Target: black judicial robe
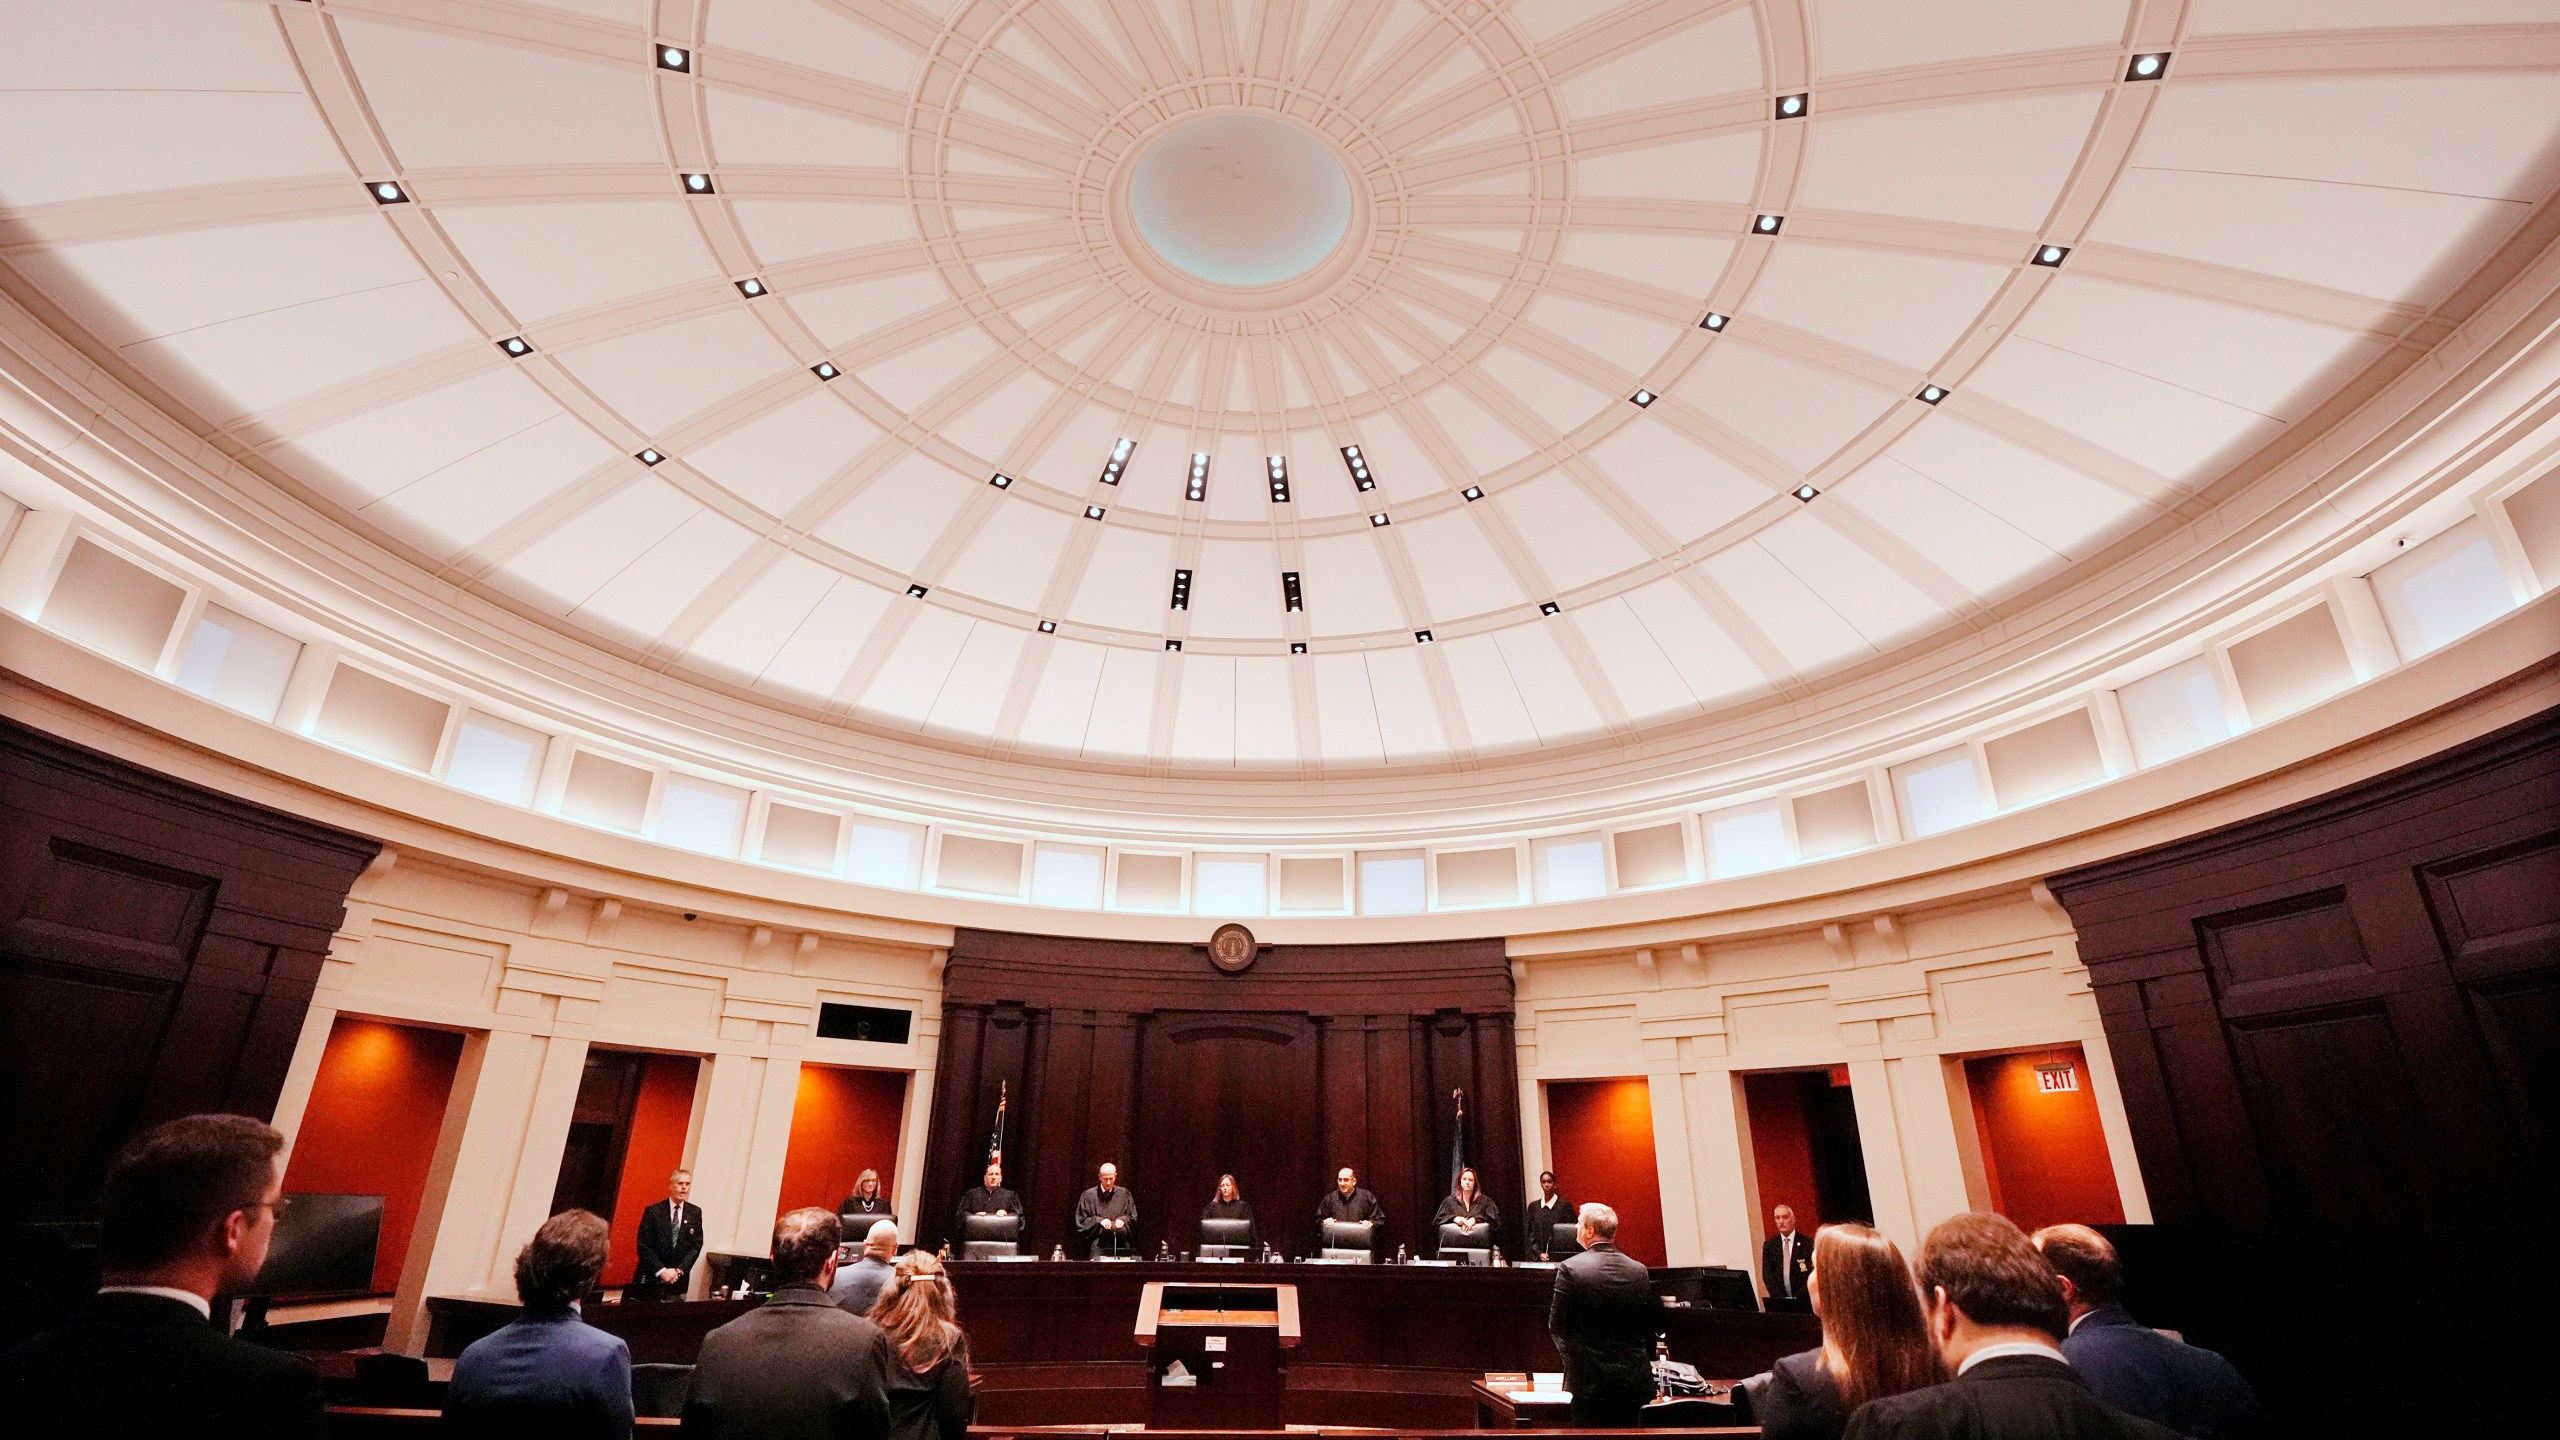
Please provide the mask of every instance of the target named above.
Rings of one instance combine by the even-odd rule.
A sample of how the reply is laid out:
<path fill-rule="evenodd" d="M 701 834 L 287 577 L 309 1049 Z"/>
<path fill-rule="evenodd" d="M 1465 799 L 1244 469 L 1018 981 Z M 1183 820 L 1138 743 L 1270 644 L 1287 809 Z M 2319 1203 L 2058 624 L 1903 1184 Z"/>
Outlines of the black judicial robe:
<path fill-rule="evenodd" d="M 974 1214 L 1007 1214 L 1019 1218 L 1025 1215 L 1023 1203 L 1018 1193 L 1008 1188 L 989 1189 L 982 1185 L 965 1191 L 960 1201 L 954 1223 L 954 1239 L 965 1239 L 967 1230 L 965 1217 Z"/>
<path fill-rule="evenodd" d="M 1253 1209 L 1249 1202 L 1239 1199 L 1232 1201 L 1211 1200 L 1204 1208 L 1201 1216 L 1203 1220 L 1242 1220 L 1248 1223 L 1248 1247 L 1258 1252 L 1262 1244 L 1262 1239 Z"/>
<path fill-rule="evenodd" d="M 1578 1208 L 1560 1193 L 1552 1206 L 1541 1199 L 1530 1201 L 1524 1220 L 1526 1253 L 1543 1256 L 1553 1253 L 1552 1238 L 1554 1224 L 1573 1225 L 1578 1224 Z"/>
<path fill-rule="evenodd" d="M 1350 1196 L 1343 1196 L 1337 1187 L 1326 1191 L 1319 1203 L 1317 1214 L 1319 1225 L 1326 1221 L 1371 1221 L 1382 1233 L 1387 1217 L 1384 1208 L 1375 1195 L 1365 1187 L 1356 1188 Z"/>
<path fill-rule="evenodd" d="M 1097 1186 L 1088 1188 L 1079 1199 L 1074 1215 L 1074 1229 L 1089 1242 L 1091 1255 L 1134 1254 L 1137 1209 L 1133 1194 L 1124 1186 L 1117 1186 L 1106 1194 Z M 1105 1229 L 1102 1221 L 1119 1220 L 1126 1223 L 1118 1228 Z"/>
<path fill-rule="evenodd" d="M 1470 1235 L 1470 1239 L 1481 1239 L 1484 1243 L 1481 1248 L 1491 1248 L 1500 1218 L 1499 1206 L 1480 1190 L 1472 1202 L 1462 1201 L 1455 1192 L 1443 1198 L 1434 1215 L 1433 1230 L 1435 1239 L 1440 1226 L 1468 1216 L 1478 1223 Z"/>

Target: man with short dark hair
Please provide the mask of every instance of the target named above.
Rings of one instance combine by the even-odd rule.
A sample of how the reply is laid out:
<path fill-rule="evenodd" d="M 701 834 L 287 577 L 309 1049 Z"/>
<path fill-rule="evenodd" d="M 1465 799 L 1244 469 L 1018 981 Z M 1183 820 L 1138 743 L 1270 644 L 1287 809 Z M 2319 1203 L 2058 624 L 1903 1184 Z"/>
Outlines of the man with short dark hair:
<path fill-rule="evenodd" d="M 1924 1239 L 1915 1268 L 1931 1337 L 1954 1379 L 1941 1384 L 1868 1402 L 1854 1413 L 1845 1433 L 1849 1440 L 2137 1440 L 2173 1440 L 2174 1431 L 2114 1409 L 2095 1395 L 2057 1347 L 2067 1325 L 2067 1308 L 2056 1276 L 2017 1226 L 2001 1215 L 1964 1211 L 1942 1222 Z"/>
<path fill-rule="evenodd" d="M 957 1208 L 953 1238 L 957 1242 L 965 1242 L 968 1237 L 967 1218 L 972 1215 L 1012 1216 L 1019 1225 L 1025 1212 L 1021 1195 L 1004 1185 L 1004 1172 L 1000 1162 L 991 1158 L 985 1168 L 980 1185 L 965 1192 Z"/>
<path fill-rule="evenodd" d="M 778 1217 L 771 1242 L 771 1277 L 777 1288 L 767 1303 L 711 1331 L 702 1342 L 682 1420 L 688 1437 L 752 1437 L 763 1440 L 877 1440 L 887 1434 L 892 1350 L 875 1323 L 838 1307 L 828 1295 L 841 1235 L 839 1217 L 825 1208 L 808 1207 Z"/>
<path fill-rule="evenodd" d="M 1560 1263 L 1552 1294 L 1549 1321 L 1552 1339 L 1562 1361 L 1573 1424 L 1586 1427 L 1636 1428 L 1644 1405 L 1653 1398 L 1652 1341 L 1659 1312 L 1645 1264 L 1618 1251 L 1613 1243 L 1618 1221 L 1611 1206 L 1588 1202 L 1579 1209 L 1577 1239 L 1583 1250 Z"/>
<path fill-rule="evenodd" d="M 894 1222 L 882 1220 L 872 1223 L 864 1237 L 861 1254 L 853 1264 L 839 1266 L 828 1287 L 830 1296 L 839 1307 L 866 1317 L 895 1271 L 894 1261 L 898 1246 L 898 1232 Z"/>
<path fill-rule="evenodd" d="M 600 1215 L 576 1208 L 549 1217 L 519 1252 L 513 1269 L 522 1309 L 517 1319 L 465 1347 L 455 1364 L 443 1405 L 448 1428 L 486 1440 L 628 1440 L 635 1426 L 631 1360 L 626 1340 L 585 1324 L 577 1306 L 599 1280 L 607 1261 L 609 1225 Z"/>
<path fill-rule="evenodd" d="M 323 1398 L 316 1372 L 304 1359 L 236 1341 L 210 1322 L 213 1298 L 245 1288 L 261 1270 L 282 1204 L 282 1133 L 258 1120 L 238 1115 L 196 1115 L 166 1122 L 129 1141 L 112 1164 L 101 1193 L 101 1289 L 64 1323 L 0 1355 L 0 1425 L 31 1436 L 138 1437 L 183 1433 L 192 1440 L 318 1437 L 323 1433 Z"/>
<path fill-rule="evenodd" d="M 2250 1386 L 2223 1356 L 2140 1324 L 2122 1305 L 2123 1269 L 2113 1244 L 2089 1226 L 2065 1224 L 2040 1228 L 2031 1239 L 2059 1279 L 2071 1319 L 2061 1351 L 2097 1395 L 2122 1411 L 2163 1424 L 2196 1440 L 2222 1440 L 2254 1433 L 2263 1416 Z"/>
<path fill-rule="evenodd" d="M 1320 1199 L 1317 1214 L 1319 1243 L 1325 1244 L 1324 1227 L 1327 1222 L 1356 1223 L 1365 1221 L 1371 1224 L 1371 1244 L 1373 1251 L 1382 1245 L 1387 1217 L 1383 1205 L 1374 1193 L 1360 1184 L 1356 1171 L 1351 1166 L 1344 1166 L 1337 1173 L 1335 1186 Z"/>

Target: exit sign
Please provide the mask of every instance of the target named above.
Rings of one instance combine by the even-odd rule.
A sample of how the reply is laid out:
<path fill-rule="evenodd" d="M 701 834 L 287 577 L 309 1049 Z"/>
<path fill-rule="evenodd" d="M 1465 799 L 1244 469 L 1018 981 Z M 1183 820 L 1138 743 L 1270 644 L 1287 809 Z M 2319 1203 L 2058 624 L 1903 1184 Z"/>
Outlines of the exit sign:
<path fill-rule="evenodd" d="M 2045 1093 L 2072 1092 L 2079 1089 L 2076 1069 L 2071 1063 L 2037 1065 L 2036 1072 L 2040 1091 Z"/>

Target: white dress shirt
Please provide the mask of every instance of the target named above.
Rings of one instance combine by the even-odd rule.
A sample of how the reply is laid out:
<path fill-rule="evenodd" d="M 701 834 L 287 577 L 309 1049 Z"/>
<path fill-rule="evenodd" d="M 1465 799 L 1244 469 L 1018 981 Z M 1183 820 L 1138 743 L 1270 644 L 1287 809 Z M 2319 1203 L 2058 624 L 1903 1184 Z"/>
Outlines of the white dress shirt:
<path fill-rule="evenodd" d="M 1957 1367 L 1957 1374 L 1962 1375 L 1979 1364 L 1991 1359 L 2023 1355 L 2039 1356 L 2068 1365 L 2068 1361 L 2062 1352 L 2050 1343 L 2032 1342 L 2011 1342 L 1987 1346 L 1973 1352 Z"/>
<path fill-rule="evenodd" d="M 207 1321 L 211 1320 L 211 1306 L 207 1298 L 194 1292 L 173 1287 L 138 1285 L 101 1286 L 97 1294 L 141 1294 L 181 1302 L 189 1306 Z"/>

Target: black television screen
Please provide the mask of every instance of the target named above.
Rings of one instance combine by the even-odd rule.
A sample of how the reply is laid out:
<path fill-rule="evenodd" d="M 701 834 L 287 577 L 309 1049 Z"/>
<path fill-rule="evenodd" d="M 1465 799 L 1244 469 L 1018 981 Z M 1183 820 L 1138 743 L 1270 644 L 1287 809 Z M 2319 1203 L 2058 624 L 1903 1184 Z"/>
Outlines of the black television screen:
<path fill-rule="evenodd" d="M 302 1194 L 291 1195 L 277 1220 L 266 1262 L 246 1292 L 253 1296 L 298 1296 L 371 1292 L 386 1198 L 378 1194 Z"/>

